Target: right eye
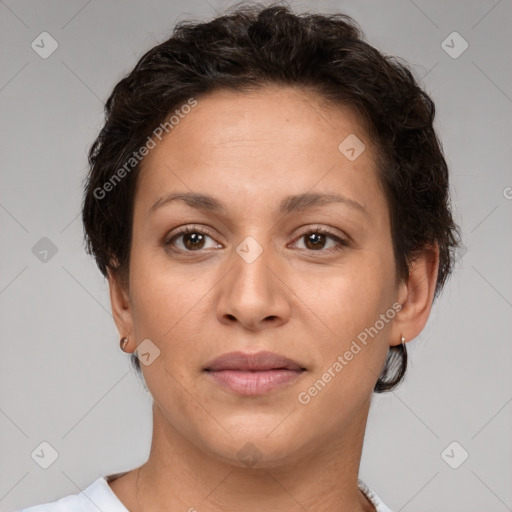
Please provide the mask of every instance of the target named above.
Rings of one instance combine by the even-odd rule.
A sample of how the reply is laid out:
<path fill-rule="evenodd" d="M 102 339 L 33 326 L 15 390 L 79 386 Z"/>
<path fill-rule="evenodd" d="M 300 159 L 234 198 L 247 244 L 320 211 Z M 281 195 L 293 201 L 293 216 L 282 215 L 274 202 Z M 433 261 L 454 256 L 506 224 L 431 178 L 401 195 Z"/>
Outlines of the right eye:
<path fill-rule="evenodd" d="M 164 246 L 172 246 L 172 248 L 182 252 L 196 252 L 205 248 L 205 242 L 207 238 L 213 239 L 206 231 L 195 226 L 187 226 L 182 228 L 176 232 L 164 242 Z M 180 241 L 181 248 L 176 246 L 176 241 Z M 211 246 L 210 248 L 218 248 L 220 244 Z"/>

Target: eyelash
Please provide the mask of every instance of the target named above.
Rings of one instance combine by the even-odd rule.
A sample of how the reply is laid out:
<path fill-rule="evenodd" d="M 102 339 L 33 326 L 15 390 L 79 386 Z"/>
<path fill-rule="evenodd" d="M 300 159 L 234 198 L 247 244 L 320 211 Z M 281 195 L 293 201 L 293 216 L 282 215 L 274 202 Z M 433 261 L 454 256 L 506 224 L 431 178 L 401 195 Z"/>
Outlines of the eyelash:
<path fill-rule="evenodd" d="M 351 245 L 346 239 L 341 238 L 326 228 L 318 226 L 309 229 L 298 236 L 295 240 L 298 241 L 308 235 L 313 233 L 326 235 L 338 243 L 338 247 L 329 249 L 320 249 L 316 250 L 312 249 L 301 249 L 311 253 L 329 253 L 340 251 Z M 170 238 L 164 241 L 164 246 L 172 246 L 173 242 L 179 237 L 189 233 L 196 233 L 208 236 L 213 239 L 207 231 L 195 226 L 188 226 L 178 231 Z M 183 252 L 188 253 L 201 252 L 204 250 L 200 249 L 195 251 L 191 250 L 178 249 L 174 248 L 174 252 Z"/>

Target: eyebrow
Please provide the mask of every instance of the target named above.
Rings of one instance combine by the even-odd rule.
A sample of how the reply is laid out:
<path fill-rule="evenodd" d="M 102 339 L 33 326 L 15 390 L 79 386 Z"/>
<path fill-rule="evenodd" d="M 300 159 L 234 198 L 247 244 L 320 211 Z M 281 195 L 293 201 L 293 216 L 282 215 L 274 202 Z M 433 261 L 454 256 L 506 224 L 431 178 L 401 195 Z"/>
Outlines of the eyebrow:
<path fill-rule="evenodd" d="M 280 202 L 279 212 L 283 214 L 289 214 L 295 211 L 303 211 L 312 208 L 332 203 L 340 203 L 367 214 L 367 212 L 363 205 L 354 200 L 338 194 L 331 194 L 311 193 L 306 193 L 288 196 Z M 210 212 L 221 215 L 227 215 L 227 208 L 222 202 L 212 196 L 206 194 L 189 192 L 183 193 L 172 192 L 159 198 L 148 211 L 148 215 L 160 208 L 175 201 L 180 201 L 194 208 Z"/>

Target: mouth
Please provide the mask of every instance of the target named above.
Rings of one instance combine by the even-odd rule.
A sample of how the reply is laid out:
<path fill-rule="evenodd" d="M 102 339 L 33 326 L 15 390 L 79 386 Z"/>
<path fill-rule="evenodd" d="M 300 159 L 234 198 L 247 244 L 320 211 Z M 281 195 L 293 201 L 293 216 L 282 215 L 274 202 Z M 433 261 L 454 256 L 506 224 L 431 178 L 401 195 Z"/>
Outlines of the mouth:
<path fill-rule="evenodd" d="M 239 395 L 251 396 L 266 394 L 291 383 L 301 376 L 307 369 L 297 362 L 281 355 L 270 352 L 260 352 L 253 354 L 248 354 L 240 352 L 231 352 L 209 362 L 203 370 L 215 383 L 232 392 Z"/>

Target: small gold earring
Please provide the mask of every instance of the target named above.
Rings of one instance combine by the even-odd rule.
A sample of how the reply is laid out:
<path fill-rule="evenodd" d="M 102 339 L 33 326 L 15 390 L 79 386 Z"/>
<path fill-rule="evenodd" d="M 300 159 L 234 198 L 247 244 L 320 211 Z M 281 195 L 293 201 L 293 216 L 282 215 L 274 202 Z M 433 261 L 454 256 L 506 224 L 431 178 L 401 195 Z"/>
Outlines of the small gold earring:
<path fill-rule="evenodd" d="M 401 336 L 401 343 L 404 348 L 405 348 L 405 338 L 402 334 Z"/>
<path fill-rule="evenodd" d="M 128 343 L 129 339 L 126 337 L 122 337 L 120 340 L 120 347 L 123 352 L 126 352 L 125 347 L 126 349 L 126 344 Z"/>

